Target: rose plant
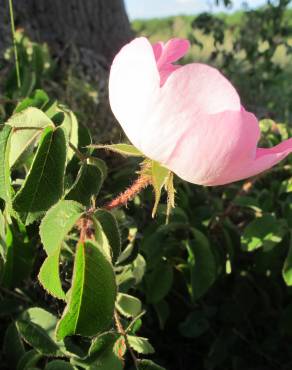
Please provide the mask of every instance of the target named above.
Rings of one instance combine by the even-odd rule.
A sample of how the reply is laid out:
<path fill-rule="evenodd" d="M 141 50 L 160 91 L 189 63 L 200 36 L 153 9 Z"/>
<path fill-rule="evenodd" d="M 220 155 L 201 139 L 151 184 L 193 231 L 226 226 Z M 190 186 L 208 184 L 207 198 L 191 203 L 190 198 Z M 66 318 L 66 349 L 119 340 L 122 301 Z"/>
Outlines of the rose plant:
<path fill-rule="evenodd" d="M 49 369 L 121 369 L 126 368 L 158 370 L 163 368 L 143 356 L 155 352 L 147 338 L 138 334 L 145 314 L 144 306 L 155 309 L 161 328 L 166 324 L 168 306 L 166 298 L 171 289 L 175 274 L 180 273 L 178 284 L 190 300 L 185 303 L 194 310 L 178 328 L 186 338 L 199 336 L 209 329 L 206 317 L 212 316 L 212 309 L 202 318 L 197 310 L 197 303 L 213 286 L 220 275 L 230 274 L 234 262 L 235 246 L 239 239 L 227 228 L 220 230 L 221 224 L 231 212 L 233 205 L 223 209 L 223 197 L 212 204 L 215 217 L 200 204 L 193 213 L 193 202 L 206 201 L 207 189 L 194 201 L 194 191 L 183 191 L 179 178 L 177 189 L 179 201 L 186 203 L 185 210 L 175 209 L 170 223 L 166 226 L 164 217 L 174 206 L 174 174 L 192 183 L 211 186 L 226 184 L 260 173 L 277 163 L 291 152 L 292 140 L 288 129 L 281 128 L 283 141 L 270 148 L 257 148 L 260 130 L 257 118 L 242 107 L 237 92 L 228 80 L 216 69 L 200 64 L 181 66 L 173 64 L 187 52 L 190 44 L 185 40 L 175 39 L 152 46 L 145 38 L 138 38 L 123 48 L 113 61 L 109 83 L 110 103 L 113 111 L 134 146 L 126 143 L 106 145 L 93 144 L 90 135 L 70 109 L 55 101 L 51 101 L 44 91 L 38 90 L 14 106 L 13 111 L 0 128 L 0 194 L 1 202 L 0 225 L 0 265 L 1 291 L 6 305 L 0 307 L 0 312 L 8 310 L 4 342 L 6 360 L 11 368 L 23 369 L 33 367 Z M 262 248 L 271 249 L 289 234 L 291 212 L 287 202 L 278 213 L 285 213 L 287 220 L 276 218 L 266 202 L 262 213 L 244 197 L 253 184 L 251 180 L 236 195 L 237 203 L 255 209 L 260 215 L 248 224 L 242 235 L 242 242 L 247 252 Z M 115 175 L 102 159 L 101 149 L 117 152 L 139 165 L 138 176 L 131 186 L 115 197 L 110 190 Z M 148 212 L 143 223 L 137 215 L 142 212 L 140 191 L 150 184 L 154 189 L 155 198 L 153 214 L 157 211 L 162 190 L 166 187 L 168 207 L 165 211 L 161 205 L 156 219 L 150 223 Z M 289 251 L 283 269 L 283 276 L 287 285 L 292 285 L 291 273 L 292 263 Z M 222 256 L 206 235 L 206 230 L 221 236 Z M 128 217 L 119 207 L 134 199 L 136 216 Z M 282 186 L 281 195 L 289 193 L 289 179 Z M 133 174 L 133 166 L 128 167 L 127 178 Z M 179 250 L 179 255 L 173 255 L 173 250 Z M 9 300 L 9 291 L 15 301 Z M 198 326 L 198 317 L 204 325 Z M 144 229 L 143 238 L 138 232 Z M 32 304 L 40 297 L 38 305 Z"/>

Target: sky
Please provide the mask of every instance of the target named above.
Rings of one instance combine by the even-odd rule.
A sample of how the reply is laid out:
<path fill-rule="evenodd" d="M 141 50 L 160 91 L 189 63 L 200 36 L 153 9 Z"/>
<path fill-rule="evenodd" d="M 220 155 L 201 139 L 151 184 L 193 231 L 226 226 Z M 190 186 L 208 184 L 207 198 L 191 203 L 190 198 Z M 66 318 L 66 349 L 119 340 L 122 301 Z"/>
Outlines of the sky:
<path fill-rule="evenodd" d="M 185 14 L 194 14 L 199 13 L 205 11 L 222 11 L 222 10 L 226 11 L 226 8 L 222 7 L 214 7 L 214 0 L 124 0 L 128 14 L 131 20 L 138 18 L 144 18 L 163 17 L 172 15 Z M 264 4 L 266 0 L 233 0 L 233 6 L 232 10 L 236 10 L 240 9 L 243 3 L 247 3 L 249 7 L 256 7 Z"/>

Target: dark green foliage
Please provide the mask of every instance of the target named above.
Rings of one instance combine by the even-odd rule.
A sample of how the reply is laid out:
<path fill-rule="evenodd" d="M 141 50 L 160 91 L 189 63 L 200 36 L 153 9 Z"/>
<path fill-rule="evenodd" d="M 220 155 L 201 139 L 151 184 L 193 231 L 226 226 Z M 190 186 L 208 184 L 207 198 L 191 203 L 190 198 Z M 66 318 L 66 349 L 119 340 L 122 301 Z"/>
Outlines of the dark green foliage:
<path fill-rule="evenodd" d="M 85 206 L 89 207 L 90 205 L 91 197 L 98 195 L 102 184 L 103 179 L 103 175 L 100 169 L 95 165 L 84 163 L 80 169 L 75 182 L 70 189 L 66 195 L 65 199 L 77 201 Z"/>
<path fill-rule="evenodd" d="M 48 211 L 42 221 L 40 228 L 40 236 L 45 250 L 48 255 L 54 254 L 56 250 L 60 249 L 62 243 L 70 231 L 81 217 L 84 212 L 84 209 L 80 203 L 74 201 L 66 200 L 61 200 Z"/>
<path fill-rule="evenodd" d="M 188 246 L 189 259 L 191 279 L 191 290 L 193 299 L 196 300 L 206 293 L 215 281 L 217 276 L 217 268 L 216 259 L 214 254 L 211 248 L 208 238 L 204 234 L 197 230 L 193 230 L 194 238 Z"/>
<path fill-rule="evenodd" d="M 47 257 L 43 263 L 38 275 L 39 282 L 41 283 L 43 287 L 48 293 L 57 298 L 61 299 L 66 300 L 66 296 L 63 290 L 61 281 L 59 267 L 60 263 L 61 245 L 55 252 L 47 256 Z"/>
<path fill-rule="evenodd" d="M 109 244 L 110 249 L 110 253 L 113 263 L 116 262 L 121 252 L 121 246 L 120 233 L 117 222 L 114 216 L 109 212 L 105 210 L 100 209 L 95 212 L 93 221 L 100 224 L 102 230 L 105 235 Z M 97 241 L 99 237 L 97 234 L 96 239 L 97 237 Z"/>
<path fill-rule="evenodd" d="M 40 137 L 41 133 L 41 128 L 49 126 L 53 127 L 53 123 L 45 113 L 41 110 L 34 107 L 28 105 L 30 101 L 26 104 L 21 104 L 26 107 L 18 112 L 17 107 L 15 113 L 7 122 L 8 125 L 13 127 L 13 131 L 11 137 L 11 147 L 9 159 L 9 163 L 11 167 L 18 167 L 24 164 L 28 157 L 32 154 L 33 148 L 37 141 Z M 24 129 L 28 127 L 34 127 L 37 129 Z M 19 128 L 24 128 L 23 130 L 19 130 Z"/>
<path fill-rule="evenodd" d="M 11 130 L 12 130 L 10 126 L 2 126 L 0 133 L 0 198 L 9 203 L 10 203 L 11 197 L 10 171 L 9 166 L 10 140 L 11 142 Z"/>
<path fill-rule="evenodd" d="M 63 351 L 63 343 L 58 343 L 55 341 L 54 332 L 56 326 L 57 320 L 55 316 L 48 312 L 40 308 L 34 307 L 36 308 L 31 308 L 24 312 L 16 322 L 16 327 L 20 334 L 22 338 L 40 353 L 44 355 L 53 356 L 64 356 Z"/>
<path fill-rule="evenodd" d="M 66 362 L 62 360 L 55 360 L 50 362 L 46 365 L 45 370 L 74 370 L 74 367 L 67 362 Z"/>
<path fill-rule="evenodd" d="M 3 350 L 7 359 L 8 364 L 12 368 L 16 368 L 17 365 L 20 359 L 24 354 L 25 352 L 24 345 L 17 327 L 16 327 L 15 323 L 11 323 L 7 329 L 5 334 L 4 341 Z"/>
<path fill-rule="evenodd" d="M 15 287 L 19 285 L 26 279 L 28 279 L 32 272 L 34 262 L 36 254 L 36 248 L 34 240 L 29 240 L 26 230 L 22 226 L 19 231 L 19 227 L 14 225 L 6 225 L 5 256 L 5 263 L 3 269 L 2 282 L 3 286 L 10 287 L 10 288 Z"/>
<path fill-rule="evenodd" d="M 48 126 L 44 131 L 37 151 L 29 172 L 22 186 L 13 199 L 13 208 L 19 213 L 22 220 L 28 224 L 35 220 L 60 199 L 63 193 L 66 155 L 66 144 L 64 132 L 61 128 L 54 129 Z"/>
<path fill-rule="evenodd" d="M 113 269 L 110 263 L 95 243 L 88 241 L 84 243 L 80 242 L 77 247 L 72 280 L 72 286 L 68 300 L 68 304 L 61 319 L 58 324 L 56 335 L 59 341 L 68 335 L 76 334 L 88 336 L 93 336 L 108 328 L 112 321 L 116 292 L 115 278 Z"/>
<path fill-rule="evenodd" d="M 142 307 L 141 301 L 135 297 L 123 293 L 119 293 L 117 297 L 116 303 L 116 307 L 122 315 L 129 318 L 130 317 L 135 317 L 137 316 L 141 313 Z"/>

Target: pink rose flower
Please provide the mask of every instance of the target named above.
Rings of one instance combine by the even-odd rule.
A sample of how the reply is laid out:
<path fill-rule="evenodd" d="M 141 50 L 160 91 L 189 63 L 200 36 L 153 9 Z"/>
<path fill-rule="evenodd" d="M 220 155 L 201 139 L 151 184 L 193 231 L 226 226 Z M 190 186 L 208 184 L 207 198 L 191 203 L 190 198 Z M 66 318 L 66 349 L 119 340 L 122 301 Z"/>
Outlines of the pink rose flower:
<path fill-rule="evenodd" d="M 230 82 L 216 69 L 204 64 L 194 63 L 181 66 L 172 64 L 186 54 L 190 46 L 188 40 L 172 39 L 165 44 L 161 42 L 151 45 L 147 39 L 142 37 L 134 40 L 122 48 L 115 58 L 111 68 L 109 84 L 109 94 L 112 111 L 123 128 L 130 141 L 149 158 L 159 162 L 183 179 L 192 183 L 211 186 L 229 183 L 255 175 L 270 168 L 283 159 L 292 151 L 292 137 L 272 148 L 257 148 L 260 133 L 258 121 L 254 115 L 246 111 L 242 106 L 237 92 Z"/>

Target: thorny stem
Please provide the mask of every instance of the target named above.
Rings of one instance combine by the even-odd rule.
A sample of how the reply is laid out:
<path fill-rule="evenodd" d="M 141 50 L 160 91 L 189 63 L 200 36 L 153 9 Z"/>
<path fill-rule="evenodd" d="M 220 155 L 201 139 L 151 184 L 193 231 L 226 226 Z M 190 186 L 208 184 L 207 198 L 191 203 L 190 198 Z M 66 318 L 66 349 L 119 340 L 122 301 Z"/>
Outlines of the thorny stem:
<path fill-rule="evenodd" d="M 12 0 L 9 0 L 10 19 L 11 29 L 12 36 L 13 42 L 14 54 L 16 70 L 17 86 L 19 89 L 21 86 L 20 73 L 19 66 L 18 55 L 16 41 L 15 32 L 15 28 L 13 10 L 13 5 Z"/>
<path fill-rule="evenodd" d="M 136 194 L 138 194 L 142 189 L 146 187 L 150 184 L 151 180 L 150 176 L 146 175 L 141 175 L 141 176 L 137 178 L 131 186 L 114 199 L 105 205 L 104 208 L 108 210 L 119 207 L 119 206 L 126 205 L 128 201 L 132 200 Z"/>
<path fill-rule="evenodd" d="M 134 363 L 135 368 L 138 370 L 138 362 L 136 357 L 131 347 L 130 347 L 126 331 L 125 330 L 122 325 L 118 312 L 115 309 L 114 312 L 114 316 L 116 327 L 118 331 L 124 338 L 126 347 L 127 347 Z"/>
<path fill-rule="evenodd" d="M 82 217 L 82 218 L 78 220 L 76 224 L 79 230 L 80 234 L 79 238 L 79 242 L 84 243 L 86 239 L 87 240 L 90 239 L 94 239 L 94 233 L 92 227 L 93 224 L 91 219 L 87 217 Z"/>

